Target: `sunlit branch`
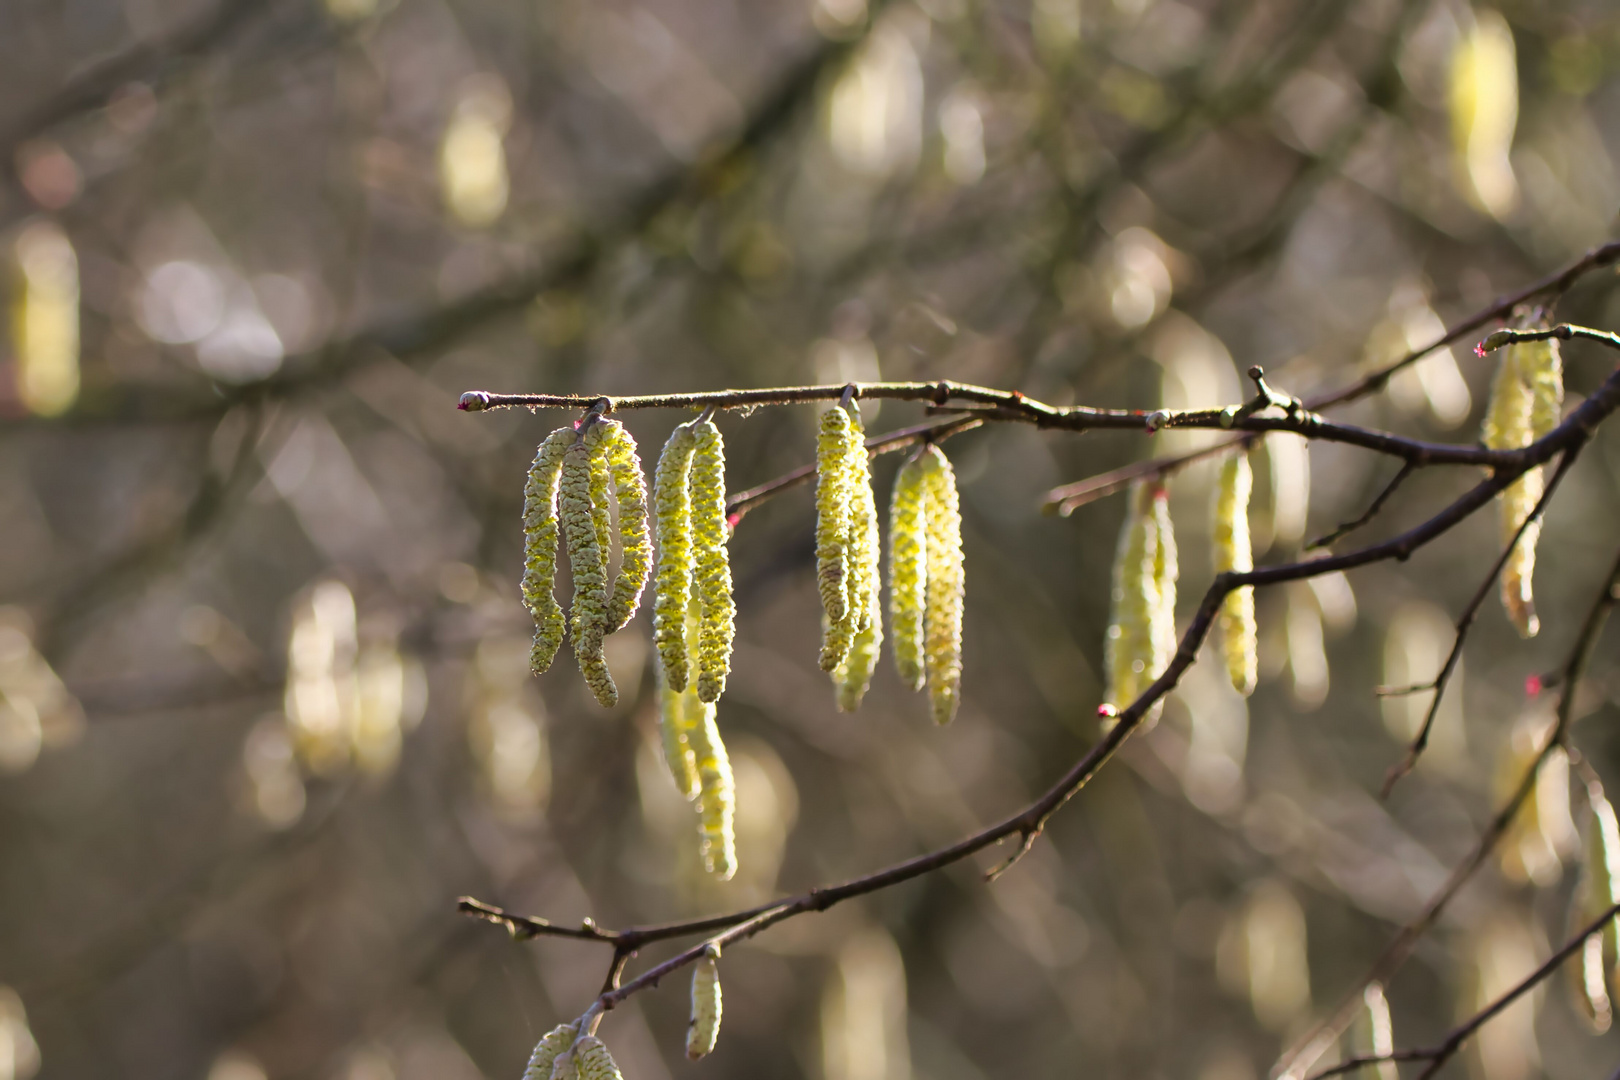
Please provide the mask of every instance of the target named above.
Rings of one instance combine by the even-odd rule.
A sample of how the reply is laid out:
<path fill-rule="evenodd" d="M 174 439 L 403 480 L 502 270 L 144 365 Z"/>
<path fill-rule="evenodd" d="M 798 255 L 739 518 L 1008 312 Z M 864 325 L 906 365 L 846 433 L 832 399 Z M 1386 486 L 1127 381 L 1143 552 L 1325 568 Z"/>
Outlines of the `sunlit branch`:
<path fill-rule="evenodd" d="M 1611 349 L 1620 351 L 1620 335 L 1586 327 L 1567 324 L 1560 324 L 1546 329 L 1521 329 L 1505 328 L 1492 333 L 1476 346 L 1476 354 L 1483 356 L 1508 344 L 1549 340 L 1589 340 L 1602 344 Z"/>

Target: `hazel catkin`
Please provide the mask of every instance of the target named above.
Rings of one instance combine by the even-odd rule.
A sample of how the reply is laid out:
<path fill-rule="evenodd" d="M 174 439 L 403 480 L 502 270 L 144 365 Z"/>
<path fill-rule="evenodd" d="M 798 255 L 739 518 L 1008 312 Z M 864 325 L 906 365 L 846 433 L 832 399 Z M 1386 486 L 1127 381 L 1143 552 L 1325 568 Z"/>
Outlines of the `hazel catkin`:
<path fill-rule="evenodd" d="M 672 689 L 667 680 L 665 673 L 661 668 L 658 674 L 660 725 L 665 762 L 682 796 L 690 800 L 699 795 L 700 781 L 695 756 L 691 746 L 689 734 L 692 692 Z"/>
<path fill-rule="evenodd" d="M 579 1080 L 623 1080 L 622 1073 L 604 1044 L 597 1037 L 587 1034 L 580 1037 L 572 1049 L 576 1064 Z"/>
<path fill-rule="evenodd" d="M 842 622 L 849 607 L 847 545 L 850 503 L 848 457 L 854 437 L 848 409 L 836 406 L 822 413 L 817 443 L 816 546 L 818 588 L 825 615 L 831 626 Z M 832 668 L 823 660 L 823 669 Z"/>
<path fill-rule="evenodd" d="M 654 636 L 667 689 L 679 694 L 688 684 L 689 666 L 686 645 L 686 614 L 692 586 L 692 522 L 689 483 L 690 466 L 696 442 L 690 423 L 677 426 L 664 446 L 655 470 L 655 497 L 658 558 L 654 587 Z"/>
<path fill-rule="evenodd" d="M 878 554 L 881 538 L 871 486 L 868 482 L 864 487 L 864 503 L 859 516 L 865 519 L 867 536 L 862 546 L 860 597 L 865 614 L 864 625 L 855 633 L 846 656 L 834 673 L 837 689 L 836 704 L 839 711 L 850 712 L 857 710 L 870 684 L 883 641 L 880 574 Z"/>
<path fill-rule="evenodd" d="M 688 739 L 695 757 L 700 783 L 698 802 L 702 833 L 701 853 L 706 869 L 722 880 L 729 880 L 736 871 L 736 858 L 734 824 L 735 802 L 735 784 L 730 762 L 716 723 L 716 709 L 713 704 L 698 702 L 696 715 L 689 714 Z M 696 697 L 690 687 L 686 693 Z"/>
<path fill-rule="evenodd" d="M 722 994 L 718 971 L 719 947 L 711 943 L 705 949 L 703 957 L 695 963 L 691 994 L 691 1011 L 687 1035 L 686 1052 L 689 1059 L 696 1060 L 710 1053 L 716 1044 L 722 1013 Z"/>
<path fill-rule="evenodd" d="M 1122 710 L 1135 700 L 1156 675 L 1152 671 L 1154 656 L 1154 618 L 1160 607 L 1156 579 L 1158 531 L 1154 510 L 1155 488 L 1138 482 L 1131 487 L 1126 518 L 1121 533 L 1114 569 L 1112 617 L 1105 644 L 1105 666 L 1108 678 L 1104 701 Z"/>
<path fill-rule="evenodd" d="M 577 1036 L 577 1027 L 573 1024 L 564 1024 L 553 1029 L 544 1036 L 535 1047 L 524 1071 L 523 1080 L 549 1080 L 556 1060 L 572 1046 Z"/>
<path fill-rule="evenodd" d="M 1161 486 L 1154 490 L 1152 510 L 1155 535 L 1154 570 L 1154 605 L 1151 617 L 1152 654 L 1149 669 L 1153 680 L 1165 670 L 1177 647 L 1175 617 L 1176 589 L 1179 573 L 1177 550 L 1169 508 L 1168 492 Z"/>
<path fill-rule="evenodd" d="M 525 562 L 521 588 L 524 603 L 533 616 L 536 626 L 530 667 L 536 675 L 549 668 L 565 635 L 565 619 L 553 593 L 558 541 L 558 484 L 564 453 L 577 434 L 571 426 L 553 432 L 540 444 L 528 474 L 524 495 Z"/>
<path fill-rule="evenodd" d="M 1599 785 L 1594 782 L 1587 787 L 1589 811 L 1584 847 L 1584 864 L 1580 880 L 1572 897 L 1570 930 L 1589 924 L 1620 900 L 1620 823 Z M 1600 932 L 1587 939 L 1578 964 L 1571 965 L 1572 988 L 1583 1016 L 1595 1031 L 1606 1031 L 1612 1021 L 1612 1003 L 1608 989 L 1609 975 L 1620 956 L 1620 920 L 1610 919 Z"/>
<path fill-rule="evenodd" d="M 725 506 L 724 458 L 720 432 L 710 419 L 693 424 L 694 448 L 689 474 L 692 528 L 693 588 L 699 602 L 699 617 L 694 656 L 698 698 L 710 704 L 722 695 L 729 671 L 736 611 L 732 595 L 727 546 L 728 535 Z"/>
<path fill-rule="evenodd" d="M 1253 483 L 1251 467 L 1246 452 L 1232 455 L 1223 461 L 1217 482 L 1213 531 L 1214 567 L 1217 574 L 1229 571 L 1245 573 L 1253 569 L 1248 509 Z M 1237 692 L 1246 697 L 1253 692 L 1258 678 L 1257 632 L 1253 586 L 1244 586 L 1227 594 L 1223 600 L 1219 616 L 1222 638 L 1221 647 L 1230 681 Z"/>
<path fill-rule="evenodd" d="M 560 512 L 575 588 L 570 618 L 574 649 L 584 678 L 600 705 L 611 706 L 617 702 L 617 692 L 603 654 L 603 641 L 607 623 L 606 552 L 602 549 L 593 512 L 593 456 L 600 457 L 601 442 L 587 438 L 572 442 L 565 451 L 560 483 Z"/>
<path fill-rule="evenodd" d="M 647 491 L 636 444 L 629 432 L 617 421 L 598 422 L 598 428 L 604 428 L 605 462 L 613 483 L 614 497 L 617 505 L 621 563 L 608 604 L 606 632 L 612 633 L 624 627 L 636 612 L 650 573 L 652 558 L 652 546 L 648 525 Z"/>
<path fill-rule="evenodd" d="M 897 671 L 902 681 L 913 690 L 921 689 L 925 679 L 922 656 L 924 644 L 924 616 L 926 608 L 926 536 L 923 512 L 923 467 L 917 459 L 910 459 L 897 472 L 890 504 L 890 622 L 894 638 L 893 651 Z"/>
<path fill-rule="evenodd" d="M 942 725 L 951 722 L 959 706 L 961 667 L 961 640 L 965 583 L 961 539 L 961 519 L 955 473 L 947 457 L 935 446 L 930 445 L 922 456 L 926 566 L 926 609 L 924 619 L 924 656 L 925 676 L 934 722 Z"/>

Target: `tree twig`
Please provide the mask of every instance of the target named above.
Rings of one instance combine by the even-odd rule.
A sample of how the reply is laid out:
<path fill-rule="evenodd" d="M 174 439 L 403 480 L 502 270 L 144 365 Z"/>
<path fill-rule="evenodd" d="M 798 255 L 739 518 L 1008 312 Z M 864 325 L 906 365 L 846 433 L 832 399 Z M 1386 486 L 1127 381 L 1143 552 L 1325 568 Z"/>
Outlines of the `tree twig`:
<path fill-rule="evenodd" d="M 1342 523 L 1331 532 L 1306 544 L 1305 550 L 1310 551 L 1325 548 L 1340 539 L 1370 522 L 1381 510 L 1388 500 L 1404 482 L 1418 467 L 1414 461 L 1407 461 L 1375 498 L 1364 512 L 1354 520 Z"/>

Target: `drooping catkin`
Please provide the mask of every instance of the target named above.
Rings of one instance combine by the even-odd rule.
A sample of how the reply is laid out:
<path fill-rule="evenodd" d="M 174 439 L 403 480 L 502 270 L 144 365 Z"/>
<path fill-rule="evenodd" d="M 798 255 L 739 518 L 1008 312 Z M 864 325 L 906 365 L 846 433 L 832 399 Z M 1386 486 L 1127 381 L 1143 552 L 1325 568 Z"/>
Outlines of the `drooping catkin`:
<path fill-rule="evenodd" d="M 879 551 L 881 540 L 874 499 L 869 481 L 864 487 L 863 503 L 858 516 L 865 518 L 868 535 L 862 546 L 863 555 L 861 568 L 862 584 L 859 591 L 866 614 L 864 626 L 856 632 L 844 660 L 835 673 L 837 687 L 836 704 L 839 711 L 850 712 L 857 710 L 869 686 L 881 648 L 883 637 Z"/>
<path fill-rule="evenodd" d="M 722 1015 L 722 994 L 718 971 L 719 947 L 711 943 L 706 948 L 703 956 L 694 966 L 691 996 L 691 1010 L 687 1038 L 686 1051 L 689 1059 L 696 1060 L 710 1053 L 715 1046 Z"/>
<path fill-rule="evenodd" d="M 694 660 L 698 697 L 711 704 L 723 693 L 729 669 L 736 613 L 728 561 L 723 447 L 719 430 L 710 420 L 694 423 L 694 449 L 690 469 L 690 492 L 693 556 L 693 585 L 700 607 Z"/>
<path fill-rule="evenodd" d="M 658 674 L 660 725 L 665 762 L 680 793 L 689 800 L 697 797 L 701 788 L 696 759 L 689 738 L 690 699 L 696 696 L 689 691 L 674 690 L 668 683 L 661 668 Z"/>
<path fill-rule="evenodd" d="M 534 1048 L 523 1075 L 523 1080 L 549 1080 L 557 1058 L 568 1050 L 573 1044 L 577 1035 L 577 1027 L 573 1024 L 564 1024 L 553 1029 L 544 1036 Z"/>
<path fill-rule="evenodd" d="M 1218 479 L 1213 529 L 1214 567 L 1217 574 L 1228 571 L 1243 573 L 1252 570 L 1253 562 L 1248 513 L 1253 481 L 1247 453 L 1236 453 L 1223 461 Z M 1245 586 L 1230 593 L 1223 599 L 1219 619 L 1222 635 L 1222 651 L 1232 686 L 1244 697 L 1253 692 L 1258 678 L 1257 633 L 1253 587 Z"/>
<path fill-rule="evenodd" d="M 624 627 L 635 614 L 649 577 L 652 560 L 652 544 L 648 526 L 647 491 L 636 444 L 629 432 L 617 421 L 607 421 L 605 460 L 613 481 L 614 497 L 617 503 L 621 564 L 608 605 L 607 632 L 612 633 Z"/>
<path fill-rule="evenodd" d="M 686 648 L 686 613 L 692 585 L 692 522 L 689 489 L 689 472 L 696 441 L 690 424 L 677 425 L 664 447 L 656 467 L 654 500 L 656 511 L 658 558 L 654 589 L 654 635 L 667 688 L 677 693 L 687 687 L 689 666 Z"/>
<path fill-rule="evenodd" d="M 902 681 L 913 690 L 921 689 L 925 679 L 922 656 L 924 645 L 924 616 L 926 608 L 926 537 L 923 513 L 924 475 L 921 463 L 914 459 L 903 463 L 896 476 L 890 505 L 890 613 L 895 664 Z"/>
<path fill-rule="evenodd" d="M 1587 925 L 1620 900 L 1620 824 L 1611 805 L 1597 783 L 1588 784 L 1587 793 L 1591 812 L 1586 831 L 1584 864 L 1581 878 L 1572 898 L 1571 930 Z M 1606 1031 L 1612 1021 L 1612 1004 L 1608 989 L 1608 973 L 1620 958 L 1620 922 L 1611 919 L 1600 932 L 1587 940 L 1579 964 L 1571 965 L 1571 976 L 1577 1002 L 1590 1025 L 1598 1032 Z"/>
<path fill-rule="evenodd" d="M 849 606 L 847 544 L 850 503 L 847 465 L 853 434 L 849 410 L 836 406 L 822 414 L 817 444 L 816 545 L 818 589 L 829 625 L 836 625 L 844 619 Z M 823 661 L 823 668 L 829 671 L 832 666 Z"/>
<path fill-rule="evenodd" d="M 1155 534 L 1154 575 L 1155 602 L 1151 622 L 1152 657 L 1149 669 L 1154 679 L 1166 669 L 1177 648 L 1175 617 L 1176 588 L 1179 574 L 1177 551 L 1167 492 L 1162 486 L 1154 490 L 1152 514 Z"/>
<path fill-rule="evenodd" d="M 1106 689 L 1105 702 L 1121 710 L 1135 700 L 1152 678 L 1149 674 L 1153 653 L 1153 615 L 1160 605 L 1154 578 L 1157 552 L 1157 532 L 1154 516 L 1154 488 L 1138 482 L 1130 490 L 1127 514 L 1120 537 L 1113 574 L 1112 616 L 1105 644 Z"/>
<path fill-rule="evenodd" d="M 1548 433 L 1559 423 L 1563 393 L 1561 357 L 1555 340 L 1510 345 L 1501 350 L 1502 356 L 1493 384 L 1483 430 L 1483 442 L 1491 449 L 1519 449 Z M 1502 571 L 1501 596 L 1509 618 L 1523 638 L 1536 635 L 1540 621 L 1534 609 L 1532 582 L 1540 525 L 1539 520 L 1526 526 Z M 1542 468 L 1532 468 L 1499 495 L 1503 542 L 1509 542 L 1542 497 L 1544 486 Z"/>
<path fill-rule="evenodd" d="M 593 456 L 600 457 L 601 442 L 587 438 L 571 443 L 565 452 L 560 481 L 560 512 L 575 588 L 570 620 L 575 653 L 586 681 L 599 703 L 607 707 L 617 703 L 617 692 L 603 654 L 603 640 L 607 623 L 606 553 L 601 546 L 593 512 Z"/>
<path fill-rule="evenodd" d="M 528 474 L 524 496 L 525 565 L 522 583 L 522 597 L 536 624 L 530 667 L 539 675 L 549 668 L 565 635 L 566 619 L 553 593 L 558 541 L 558 485 L 564 454 L 577 435 L 571 426 L 556 430 L 540 444 Z"/>
<path fill-rule="evenodd" d="M 707 870 L 723 880 L 729 880 L 736 871 L 736 857 L 734 828 L 735 786 L 731 766 L 716 723 L 716 709 L 713 704 L 697 702 L 698 714 L 689 717 L 688 739 L 695 757 L 700 780 L 699 809 L 702 832 L 701 853 Z M 690 688 L 686 694 L 696 697 Z"/>
<path fill-rule="evenodd" d="M 852 406 L 847 409 L 843 444 L 841 495 L 843 505 L 839 516 L 842 526 L 840 570 L 844 604 L 842 617 L 834 618 L 829 609 L 824 629 L 820 666 L 841 682 L 848 655 L 855 638 L 871 620 L 878 551 L 871 542 L 870 520 L 875 517 L 875 504 L 871 495 L 869 460 L 864 444 L 864 432 L 858 410 Z M 819 549 L 820 491 L 818 487 L 818 553 Z M 841 405 L 836 411 L 846 412 Z"/>
<path fill-rule="evenodd" d="M 622 1073 L 604 1044 L 595 1035 L 582 1035 L 575 1044 L 572 1051 L 576 1061 L 580 1080 L 623 1080 Z"/>
<path fill-rule="evenodd" d="M 961 539 L 959 496 L 953 467 L 938 447 L 930 445 L 922 456 L 926 563 L 926 594 L 924 663 L 933 721 L 942 725 L 952 721 L 959 705 L 961 669 L 961 641 L 965 581 Z"/>

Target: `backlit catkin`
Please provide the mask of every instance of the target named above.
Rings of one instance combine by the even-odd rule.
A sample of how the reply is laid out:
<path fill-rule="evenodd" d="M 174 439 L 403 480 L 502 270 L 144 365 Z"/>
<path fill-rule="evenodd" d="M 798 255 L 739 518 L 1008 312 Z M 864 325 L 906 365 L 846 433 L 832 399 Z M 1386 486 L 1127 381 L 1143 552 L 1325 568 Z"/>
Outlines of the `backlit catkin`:
<path fill-rule="evenodd" d="M 1168 493 L 1162 486 L 1154 491 L 1152 511 L 1155 534 L 1154 571 L 1155 601 L 1151 621 L 1152 655 L 1149 669 L 1154 679 L 1165 670 L 1177 647 L 1175 619 L 1176 588 L 1179 572 L 1176 541 L 1169 511 Z"/>
<path fill-rule="evenodd" d="M 1230 571 L 1244 573 L 1253 569 L 1253 561 L 1248 516 L 1248 507 L 1252 490 L 1252 472 L 1246 453 L 1236 453 L 1222 463 L 1217 486 L 1213 533 L 1215 573 Z M 1256 686 L 1258 670 L 1255 606 L 1252 586 L 1244 586 L 1230 593 L 1223 599 L 1219 619 L 1222 635 L 1222 650 L 1228 674 L 1233 687 L 1244 696 L 1251 694 Z"/>
<path fill-rule="evenodd" d="M 897 472 L 890 505 L 890 614 L 895 664 L 902 681 L 913 690 L 921 689 L 925 679 L 922 656 L 924 644 L 924 616 L 926 608 L 926 540 L 923 507 L 924 498 L 923 469 L 919 460 L 908 460 Z"/>
<path fill-rule="evenodd" d="M 650 573 L 652 558 L 652 546 L 648 525 L 647 493 L 641 464 L 634 439 L 622 425 L 614 420 L 597 424 L 607 429 L 604 438 L 606 463 L 612 479 L 618 516 L 621 564 L 608 605 L 607 632 L 612 633 L 622 628 L 636 612 Z"/>
<path fill-rule="evenodd" d="M 816 547 L 818 589 L 829 625 L 837 625 L 844 619 L 849 605 L 847 545 L 850 504 L 848 458 L 854 437 L 848 409 L 836 406 L 822 414 L 817 444 Z M 823 661 L 822 667 L 827 671 L 838 662 L 836 657 L 831 665 Z"/>
<path fill-rule="evenodd" d="M 723 693 L 729 670 L 736 615 L 728 560 L 723 449 L 719 430 L 710 420 L 694 423 L 694 450 L 690 467 L 690 496 L 692 527 L 693 586 L 700 608 L 694 660 L 698 698 L 711 704 Z"/>
<path fill-rule="evenodd" d="M 678 694 L 688 686 L 688 658 L 686 648 L 686 615 L 692 582 L 692 522 L 689 489 L 689 472 L 696 441 L 690 423 L 677 426 L 664 447 L 655 470 L 655 498 L 658 559 L 654 588 L 654 636 L 667 689 Z"/>
<path fill-rule="evenodd" d="M 604 1044 L 593 1035 L 582 1035 L 572 1049 L 580 1080 L 623 1080 L 622 1073 Z"/>
<path fill-rule="evenodd" d="M 859 590 L 865 612 L 864 626 L 856 632 L 844 660 L 835 672 L 837 688 L 836 703 L 839 711 L 850 712 L 857 710 L 870 684 L 883 641 L 880 570 L 878 553 L 881 539 L 870 482 L 864 486 L 864 504 L 859 512 L 866 522 L 867 538 L 861 546 L 863 552 L 861 568 L 862 584 Z"/>
<path fill-rule="evenodd" d="M 523 1075 L 523 1080 L 549 1080 L 557 1058 L 568 1050 L 573 1044 L 577 1035 L 577 1027 L 573 1024 L 565 1024 L 559 1026 L 546 1034 L 535 1047 Z"/>
<path fill-rule="evenodd" d="M 693 799 L 699 794 L 700 784 L 696 760 L 689 739 L 690 706 L 695 698 L 695 693 L 673 689 L 666 680 L 664 671 L 660 670 L 658 677 L 661 737 L 665 760 L 678 790 L 686 799 Z"/>
<path fill-rule="evenodd" d="M 1153 630 L 1154 613 L 1160 608 L 1155 578 L 1157 555 L 1157 530 L 1154 512 L 1155 488 L 1137 482 L 1130 490 L 1129 504 L 1118 547 L 1114 569 L 1112 617 L 1105 644 L 1106 689 L 1105 702 L 1122 710 L 1135 700 L 1155 676 L 1150 674 L 1154 651 Z"/>
<path fill-rule="evenodd" d="M 731 878 L 737 868 L 734 831 L 735 787 L 731 766 L 716 723 L 715 705 L 697 702 L 698 713 L 694 716 L 689 715 L 688 740 L 694 754 L 700 780 L 699 809 L 702 832 L 701 853 L 707 870 L 723 880 Z"/>
<path fill-rule="evenodd" d="M 522 582 L 522 597 L 536 624 L 530 666 L 536 675 L 549 668 L 565 635 L 565 618 L 553 593 L 558 541 L 558 484 L 564 453 L 577 435 L 571 426 L 556 430 L 540 444 L 528 475 L 524 496 L 525 567 Z"/>
<path fill-rule="evenodd" d="M 1483 441 L 1490 449 L 1517 449 L 1528 445 L 1554 429 L 1560 417 L 1563 393 L 1561 358 L 1556 340 L 1510 345 L 1503 348 L 1484 424 Z M 1534 636 L 1540 628 L 1533 601 L 1532 580 L 1541 522 L 1535 521 L 1526 526 L 1503 569 L 1501 585 L 1503 603 L 1510 620 L 1524 638 Z M 1500 494 L 1502 536 L 1505 543 L 1511 539 L 1542 497 L 1544 486 L 1542 469 L 1538 466 L 1527 472 Z"/>
<path fill-rule="evenodd" d="M 564 455 L 560 484 L 560 512 L 575 588 L 570 620 L 575 654 L 588 685 L 600 704 L 610 707 L 617 702 L 617 691 L 602 654 L 607 621 L 606 553 L 601 546 L 593 512 L 593 454 L 600 456 L 601 442 L 587 438 L 570 444 Z"/>
<path fill-rule="evenodd" d="M 691 996 L 691 1012 L 688 1029 L 686 1051 L 689 1059 L 696 1060 L 710 1053 L 715 1046 L 722 1015 L 722 994 L 718 971 L 719 948 L 713 944 L 706 946 L 704 955 L 694 966 Z"/>
<path fill-rule="evenodd" d="M 965 578 L 961 542 L 959 498 L 954 471 L 947 457 L 932 444 L 922 455 L 926 565 L 926 609 L 924 619 L 924 656 L 925 676 L 934 722 L 942 725 L 952 721 L 960 702 L 961 646 Z"/>
<path fill-rule="evenodd" d="M 1587 823 L 1583 874 L 1573 897 L 1570 930 L 1589 924 L 1620 900 L 1620 824 L 1610 803 L 1595 783 L 1587 788 L 1591 815 Z M 1600 933 L 1588 939 L 1579 964 L 1571 966 L 1577 1001 L 1590 1024 L 1600 1032 L 1609 1028 L 1612 1018 L 1612 1005 L 1607 986 L 1609 969 L 1613 968 L 1620 953 L 1617 948 L 1620 923 L 1611 919 Z"/>

